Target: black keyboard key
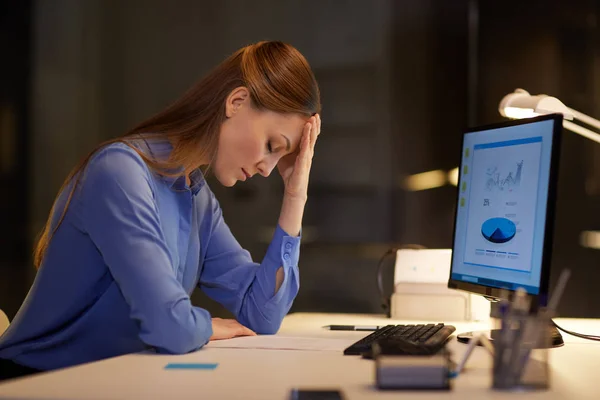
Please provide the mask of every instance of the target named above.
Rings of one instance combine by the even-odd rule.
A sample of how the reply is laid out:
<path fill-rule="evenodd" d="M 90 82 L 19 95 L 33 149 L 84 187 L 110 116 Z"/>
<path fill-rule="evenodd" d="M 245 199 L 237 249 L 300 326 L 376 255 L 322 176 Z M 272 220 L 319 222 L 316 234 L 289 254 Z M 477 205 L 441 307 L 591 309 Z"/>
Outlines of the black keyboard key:
<path fill-rule="evenodd" d="M 344 355 L 359 355 L 363 352 L 368 350 L 373 342 L 379 339 L 381 339 L 387 336 L 388 331 L 395 329 L 396 325 L 387 325 L 373 332 L 367 336 L 361 339 L 355 343 L 351 346 L 344 350 Z"/>
<path fill-rule="evenodd" d="M 419 342 L 424 342 L 430 338 L 432 336 L 444 326 L 443 324 L 439 324 L 435 325 L 431 324 L 432 325 L 430 329 L 426 332 L 419 338 Z"/>
<path fill-rule="evenodd" d="M 409 325 L 398 325 L 399 328 L 396 334 L 397 336 L 401 336 L 410 329 L 411 329 L 411 326 Z"/>
<path fill-rule="evenodd" d="M 407 337 L 408 340 L 413 341 L 418 341 L 418 340 L 422 335 L 423 334 L 431 328 L 431 326 L 421 325 L 419 325 L 420 328 L 416 330 L 413 334 Z"/>
<path fill-rule="evenodd" d="M 445 344 L 445 343 L 448 338 L 456 329 L 454 326 L 449 325 L 445 325 L 432 336 L 424 342 L 425 346 L 435 347 L 441 344 L 441 345 Z"/>
<path fill-rule="evenodd" d="M 411 325 L 407 330 L 403 332 L 402 337 L 403 337 L 407 338 L 412 336 L 419 328 L 420 330 L 420 325 Z"/>

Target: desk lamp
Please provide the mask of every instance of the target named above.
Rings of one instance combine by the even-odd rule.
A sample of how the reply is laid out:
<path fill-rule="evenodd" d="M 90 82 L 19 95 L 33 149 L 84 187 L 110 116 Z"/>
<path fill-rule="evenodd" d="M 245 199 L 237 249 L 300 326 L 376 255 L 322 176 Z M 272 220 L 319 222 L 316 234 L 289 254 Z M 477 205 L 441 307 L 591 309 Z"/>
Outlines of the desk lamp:
<path fill-rule="evenodd" d="M 528 118 L 544 114 L 557 113 L 563 114 L 563 127 L 571 131 L 596 142 L 600 143 L 600 134 L 593 131 L 583 126 L 575 124 L 572 120 L 577 120 L 600 131 L 600 121 L 597 120 L 578 111 L 568 107 L 555 97 L 544 95 L 531 95 L 526 91 L 522 89 L 517 89 L 512 93 L 506 95 L 499 104 L 499 111 L 501 115 L 507 118 L 515 119 Z"/>

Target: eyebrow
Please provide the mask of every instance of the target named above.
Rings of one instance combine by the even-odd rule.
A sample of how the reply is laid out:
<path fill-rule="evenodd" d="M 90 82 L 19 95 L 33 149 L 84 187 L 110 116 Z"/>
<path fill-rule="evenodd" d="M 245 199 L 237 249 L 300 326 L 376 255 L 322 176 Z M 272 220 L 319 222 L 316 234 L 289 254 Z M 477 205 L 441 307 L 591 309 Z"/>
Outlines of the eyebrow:
<path fill-rule="evenodd" d="M 288 137 L 282 134 L 280 135 L 283 136 L 285 138 L 286 142 L 286 151 L 288 151 L 289 153 L 291 146 L 290 141 Z"/>

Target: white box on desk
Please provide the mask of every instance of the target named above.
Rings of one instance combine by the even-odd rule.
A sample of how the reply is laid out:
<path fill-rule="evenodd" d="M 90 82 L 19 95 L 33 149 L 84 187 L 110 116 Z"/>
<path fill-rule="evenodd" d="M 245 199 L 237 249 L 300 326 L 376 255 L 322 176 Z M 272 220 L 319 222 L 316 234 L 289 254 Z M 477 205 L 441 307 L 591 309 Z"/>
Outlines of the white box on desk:
<path fill-rule="evenodd" d="M 391 315 L 392 319 L 446 321 L 489 321 L 490 303 L 481 296 L 447 288 L 450 272 L 452 249 L 401 249 L 397 251 L 394 276 L 394 292 L 391 299 Z"/>

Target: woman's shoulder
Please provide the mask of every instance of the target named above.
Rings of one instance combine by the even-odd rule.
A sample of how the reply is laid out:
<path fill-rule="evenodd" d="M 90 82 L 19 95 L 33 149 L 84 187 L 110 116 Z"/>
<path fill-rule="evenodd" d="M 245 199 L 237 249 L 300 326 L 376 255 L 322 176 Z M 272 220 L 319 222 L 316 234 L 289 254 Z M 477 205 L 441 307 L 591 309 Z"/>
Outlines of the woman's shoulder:
<path fill-rule="evenodd" d="M 142 151 L 136 143 L 132 143 L 117 141 L 105 145 L 101 147 L 93 154 L 92 159 L 106 158 L 123 159 L 123 158 L 128 159 L 132 157 L 135 159 L 141 159 L 141 158 L 138 152 Z"/>
<path fill-rule="evenodd" d="M 115 179 L 121 181 L 142 176 L 145 177 L 150 177 L 151 173 L 147 165 L 142 157 L 139 153 L 140 150 L 133 147 L 134 146 L 123 142 L 114 142 L 104 146 L 99 149 L 92 155 L 84 172 L 85 179 Z"/>

